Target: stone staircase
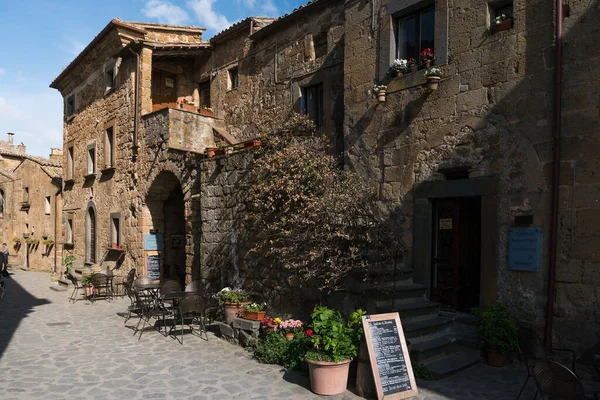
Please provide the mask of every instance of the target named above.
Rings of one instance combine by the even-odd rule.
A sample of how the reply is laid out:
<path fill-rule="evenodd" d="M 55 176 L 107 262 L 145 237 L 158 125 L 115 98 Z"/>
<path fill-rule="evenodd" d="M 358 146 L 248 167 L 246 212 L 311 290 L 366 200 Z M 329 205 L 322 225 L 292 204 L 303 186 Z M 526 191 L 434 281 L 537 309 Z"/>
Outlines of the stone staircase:
<path fill-rule="evenodd" d="M 79 262 L 75 261 L 72 266 L 71 272 L 75 278 L 80 281 L 85 276 L 89 275 L 93 272 L 98 272 L 92 267 L 86 266 L 83 262 Z M 62 276 L 57 281 L 59 287 L 67 288 L 72 287 L 71 283 L 66 277 Z"/>
<path fill-rule="evenodd" d="M 440 311 L 440 304 L 429 301 L 426 296 L 427 290 L 426 286 L 414 283 L 412 270 L 403 269 L 396 272 L 395 278 L 387 279 L 376 288 L 372 289 L 376 299 L 376 313 L 399 312 L 405 336 L 412 343 L 411 361 L 415 364 L 422 364 L 429 370 L 441 377 L 455 373 L 472 365 L 479 362 L 481 357 L 474 316 L 467 314 L 444 312 Z"/>

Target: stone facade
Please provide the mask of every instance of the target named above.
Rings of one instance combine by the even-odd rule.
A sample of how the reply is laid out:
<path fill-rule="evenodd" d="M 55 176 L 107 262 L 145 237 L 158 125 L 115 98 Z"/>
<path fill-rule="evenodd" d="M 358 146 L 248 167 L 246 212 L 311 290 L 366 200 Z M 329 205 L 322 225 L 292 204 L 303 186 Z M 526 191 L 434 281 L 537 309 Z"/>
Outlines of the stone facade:
<path fill-rule="evenodd" d="M 108 245 L 111 213 L 121 213 L 122 242 L 128 245 L 127 266 L 143 269 L 144 236 L 156 231 L 165 235 L 165 264 L 185 264 L 187 280 L 203 278 L 211 288 L 243 281 L 256 292 L 269 288 L 267 296 L 280 306 L 287 299 L 275 299 L 279 282 L 293 293 L 296 284 L 247 258 L 243 218 L 243 177 L 252 158 L 247 152 L 216 159 L 204 158 L 203 151 L 218 141 L 234 144 L 259 134 L 262 116 L 291 111 L 309 111 L 307 97 L 322 92 L 321 132 L 328 134 L 347 167 L 356 170 L 378 186 L 379 198 L 375 207 L 409 249 L 404 256 L 404 268 L 414 269 L 414 281 L 430 288 L 434 213 L 442 199 L 476 199 L 480 227 L 476 306 L 498 301 L 509 303 L 521 322 L 530 326 L 541 340 L 545 334 L 550 239 L 554 119 L 554 10 L 551 2 L 513 1 L 514 26 L 510 30 L 494 33 L 489 25 L 496 5 L 466 0 L 425 2 L 394 0 L 372 3 L 317 0 L 276 21 L 248 18 L 205 42 L 200 30 L 113 21 L 53 84 L 67 99 L 76 91 L 78 112 L 65 121 L 65 166 L 72 143 L 76 155 L 74 181 L 65 190 L 65 217 L 73 216 L 76 242 L 72 252 L 79 258 L 85 258 L 85 219 L 90 207 L 98 211 L 98 240 Z M 595 1 L 589 4 L 570 0 L 565 3 L 561 143 L 556 291 L 553 332 L 555 343 L 580 350 L 591 344 L 600 332 L 599 320 L 598 243 L 600 231 L 594 223 L 598 213 L 598 129 L 597 60 Z M 401 18 L 423 6 L 434 6 L 434 35 L 435 63 L 445 74 L 437 92 L 424 88 L 422 70 L 396 79 L 388 74 L 389 61 L 395 57 L 396 28 Z M 541 266 L 535 273 L 510 270 L 507 264 L 509 229 L 523 226 L 542 229 Z M 96 140 L 99 159 L 103 158 L 103 136 L 112 120 L 117 134 L 117 168 L 86 179 L 86 151 Z M 214 117 L 181 114 L 166 103 L 186 99 L 198 105 L 207 98 L 199 89 L 208 85 Z M 115 88 L 107 93 L 101 76 L 110 58 L 119 64 Z M 171 99 L 157 99 L 157 71 L 169 76 Z M 371 89 L 380 82 L 387 85 L 386 103 L 378 103 Z M 140 124 L 135 123 L 135 93 L 140 98 Z M 160 104 L 171 107 L 166 111 L 153 110 Z M 139 38 L 129 45 L 127 37 Z"/>
<path fill-rule="evenodd" d="M 21 267 L 30 270 L 57 273 L 62 262 L 62 186 L 61 176 L 62 172 L 61 160 L 63 154 L 57 149 L 53 149 L 49 159 L 28 155 L 23 144 L 16 146 L 12 144 L 13 135 L 9 133 L 9 141 L 0 141 L 0 195 L 2 199 L 2 210 L 0 222 L 1 242 L 7 243 L 9 250 L 9 264 L 14 267 Z"/>

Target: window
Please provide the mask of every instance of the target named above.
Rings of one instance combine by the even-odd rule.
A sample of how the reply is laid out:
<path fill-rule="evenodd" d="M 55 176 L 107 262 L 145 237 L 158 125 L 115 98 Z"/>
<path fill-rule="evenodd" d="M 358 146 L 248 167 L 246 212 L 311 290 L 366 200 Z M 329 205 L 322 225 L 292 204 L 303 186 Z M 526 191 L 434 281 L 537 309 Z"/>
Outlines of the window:
<path fill-rule="evenodd" d="M 97 170 L 96 167 L 96 147 L 95 142 L 94 144 L 88 145 L 87 156 L 87 173 L 88 175 L 95 174 Z"/>
<path fill-rule="evenodd" d="M 229 73 L 230 86 L 229 88 L 230 90 L 233 89 L 237 88 L 239 86 L 238 73 L 238 67 L 231 69 L 230 68 Z"/>
<path fill-rule="evenodd" d="M 308 116 L 313 121 L 317 127 L 323 126 L 324 119 L 323 114 L 323 84 L 319 84 L 313 86 L 302 88 L 302 95 L 301 104 L 302 112 Z"/>
<path fill-rule="evenodd" d="M 315 55 L 315 58 L 319 58 L 327 54 L 327 32 L 323 32 L 313 37 L 313 39 Z"/>
<path fill-rule="evenodd" d="M 73 239 L 74 235 L 73 230 L 73 220 L 72 218 L 68 218 L 67 220 L 66 229 L 66 235 L 65 239 L 67 244 L 73 244 Z"/>
<path fill-rule="evenodd" d="M 46 215 L 50 215 L 51 213 L 51 196 L 46 196 L 45 199 L 45 213 Z"/>
<path fill-rule="evenodd" d="M 106 128 L 105 135 L 105 152 L 104 156 L 105 160 L 105 168 L 110 168 L 114 167 L 116 163 L 115 150 L 115 132 L 114 125 Z"/>
<path fill-rule="evenodd" d="M 112 60 L 104 66 L 104 73 L 105 93 L 106 93 L 110 91 L 114 88 L 115 83 L 116 71 L 116 60 Z"/>
<path fill-rule="evenodd" d="M 86 215 L 86 263 L 96 263 L 96 214 L 93 206 L 89 206 Z"/>
<path fill-rule="evenodd" d="M 110 220 L 110 236 L 111 244 L 116 244 L 117 246 L 121 245 L 121 241 L 120 220 L 120 213 L 111 213 Z"/>
<path fill-rule="evenodd" d="M 199 93 L 200 101 L 199 105 L 202 106 L 211 107 L 210 90 L 210 81 L 202 82 L 199 86 Z"/>
<path fill-rule="evenodd" d="M 513 25 L 512 21 L 513 17 L 513 2 L 500 1 L 489 5 L 490 11 L 489 13 L 490 17 L 490 25 L 494 33 L 495 32 L 511 29 Z"/>
<path fill-rule="evenodd" d="M 396 58 L 403 59 L 408 59 L 413 58 L 418 61 L 421 52 L 427 48 L 434 50 L 435 12 L 435 7 L 430 7 L 409 14 L 396 19 Z"/>
<path fill-rule="evenodd" d="M 23 190 L 23 202 L 25 203 L 29 203 L 29 188 L 27 187 L 26 186 Z"/>
<path fill-rule="evenodd" d="M 67 180 L 71 180 L 74 179 L 74 150 L 73 146 L 70 146 L 67 151 Z"/>
<path fill-rule="evenodd" d="M 76 111 L 75 104 L 75 94 L 73 94 L 68 97 L 67 96 L 66 105 L 66 115 L 67 117 L 72 116 L 75 112 Z"/>

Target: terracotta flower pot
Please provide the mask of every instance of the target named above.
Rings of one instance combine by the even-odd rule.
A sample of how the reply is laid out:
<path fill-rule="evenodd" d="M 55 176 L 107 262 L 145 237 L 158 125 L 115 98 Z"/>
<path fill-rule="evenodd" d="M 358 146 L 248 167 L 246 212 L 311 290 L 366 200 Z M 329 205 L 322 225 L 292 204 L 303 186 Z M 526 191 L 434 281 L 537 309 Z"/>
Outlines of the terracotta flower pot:
<path fill-rule="evenodd" d="M 321 395 L 336 395 L 342 393 L 346 390 L 348 379 L 350 360 L 346 360 L 338 363 L 331 362 L 317 361 L 307 359 L 311 386 L 311 390 L 315 393 Z"/>
<path fill-rule="evenodd" d="M 293 340 L 294 336 L 294 333 L 292 332 L 287 332 L 285 336 L 287 338 L 285 339 L 289 341 Z"/>
<path fill-rule="evenodd" d="M 185 104 L 187 103 L 182 103 L 181 105 L 180 103 L 180 108 L 186 111 L 197 112 L 197 108 L 195 105 Z"/>
<path fill-rule="evenodd" d="M 261 321 L 263 320 L 266 312 L 265 311 L 261 311 L 253 312 L 244 311 L 244 319 Z"/>
<path fill-rule="evenodd" d="M 279 324 L 271 323 L 267 325 L 268 330 L 273 331 L 277 331 L 277 330 L 279 326 Z"/>
<path fill-rule="evenodd" d="M 215 156 L 216 152 L 217 149 L 213 147 L 206 147 L 206 155 L 210 158 Z"/>
<path fill-rule="evenodd" d="M 84 295 L 87 297 L 91 297 L 94 293 L 94 288 L 93 284 L 89 284 L 86 286 L 84 286 Z"/>
<path fill-rule="evenodd" d="M 223 307 L 224 307 L 225 320 L 226 324 L 230 324 L 233 320 L 233 319 L 243 315 L 244 311 L 244 305 L 251 303 L 224 303 Z"/>
<path fill-rule="evenodd" d="M 428 76 L 427 79 L 427 88 L 430 90 L 437 90 L 439 85 L 439 80 L 440 82 L 441 77 L 437 76 Z"/>
<path fill-rule="evenodd" d="M 431 59 L 426 59 L 424 62 L 425 68 L 428 68 L 426 69 L 430 68 L 431 64 Z"/>
<path fill-rule="evenodd" d="M 495 350 L 488 349 L 487 352 L 487 361 L 488 365 L 495 367 L 504 367 L 506 362 L 506 358 L 505 355 Z"/>
<path fill-rule="evenodd" d="M 207 116 L 211 116 L 211 117 L 213 116 L 213 112 L 209 110 L 205 109 L 200 109 L 199 112 L 202 115 Z"/>
<path fill-rule="evenodd" d="M 380 103 L 382 103 L 386 101 L 386 92 L 378 92 L 377 94 L 377 98 Z"/>
<path fill-rule="evenodd" d="M 512 28 L 513 26 L 513 21 L 512 19 L 508 19 L 492 26 L 492 32 L 495 33 L 508 30 Z"/>
<path fill-rule="evenodd" d="M 404 74 L 400 71 L 396 71 L 395 73 L 396 77 L 402 77 L 403 75 Z"/>

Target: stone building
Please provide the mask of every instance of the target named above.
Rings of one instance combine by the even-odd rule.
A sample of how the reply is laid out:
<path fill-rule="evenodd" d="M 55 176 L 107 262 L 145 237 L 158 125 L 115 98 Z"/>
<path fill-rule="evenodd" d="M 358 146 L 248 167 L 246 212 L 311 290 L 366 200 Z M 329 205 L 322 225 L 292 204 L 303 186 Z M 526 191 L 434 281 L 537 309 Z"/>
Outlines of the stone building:
<path fill-rule="evenodd" d="M 62 186 L 62 151 L 53 148 L 49 159 L 27 154 L 25 145 L 22 143 L 16 146 L 12 143 L 14 134 L 8 133 L 8 141 L 0 141 L 0 229 L 1 235 L 0 242 L 6 242 L 9 248 L 9 264 L 14 267 L 21 267 L 36 271 L 58 272 L 62 263 Z"/>
<path fill-rule="evenodd" d="M 247 246 L 241 221 L 244 212 L 242 179 L 252 157 L 250 151 L 208 159 L 204 150 L 217 144 L 233 145 L 255 137 L 261 129 L 260 117 L 281 109 L 305 112 L 327 134 L 344 164 L 377 185 L 379 198 L 374 206 L 408 248 L 394 276 L 403 278 L 368 302 L 369 312 L 391 308 L 401 311 L 417 352 L 443 351 L 458 340 L 447 327 L 473 308 L 499 301 L 509 304 L 522 325 L 530 327 L 536 340 L 582 351 L 600 335 L 598 228 L 598 129 L 597 57 L 597 2 L 562 1 L 562 58 L 556 57 L 556 10 L 552 2 L 528 1 L 503 2 L 387 0 L 381 2 L 316 0 L 276 20 L 249 17 L 205 42 L 201 29 L 113 20 L 52 84 L 65 97 L 65 177 L 64 212 L 75 255 L 91 264 L 100 262 L 101 249 L 119 241 L 127 245 L 126 266 L 144 270 L 148 251 L 161 251 L 161 276 L 179 276 L 183 265 L 188 279 L 203 278 L 212 289 L 238 281 L 282 307 L 304 292 L 268 266 L 255 265 L 245 252 Z M 426 90 L 423 69 L 395 78 L 388 73 L 394 58 L 418 58 L 423 49 L 430 48 L 443 75 L 438 91 Z M 177 107 L 183 100 L 212 109 L 212 117 Z M 506 31 L 498 31 L 492 21 L 503 14 L 513 17 Z M 379 103 L 373 93 L 373 84 L 387 84 L 386 102 Z M 368 298 L 358 292 L 346 294 L 345 303 Z M 519 251 L 519 234 L 535 244 Z M 556 81 L 557 64 L 564 78 Z"/>

